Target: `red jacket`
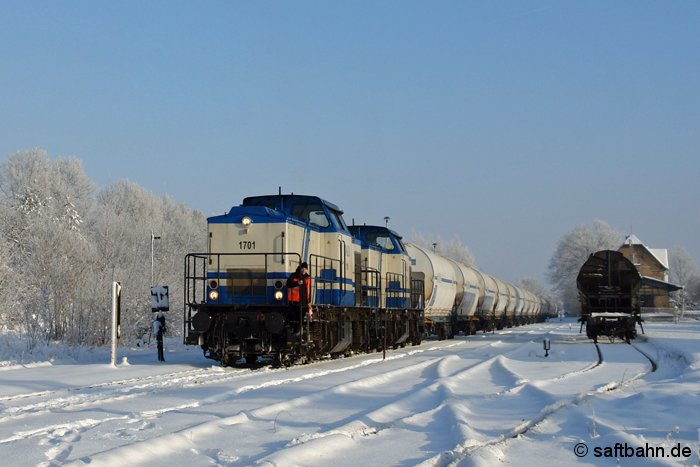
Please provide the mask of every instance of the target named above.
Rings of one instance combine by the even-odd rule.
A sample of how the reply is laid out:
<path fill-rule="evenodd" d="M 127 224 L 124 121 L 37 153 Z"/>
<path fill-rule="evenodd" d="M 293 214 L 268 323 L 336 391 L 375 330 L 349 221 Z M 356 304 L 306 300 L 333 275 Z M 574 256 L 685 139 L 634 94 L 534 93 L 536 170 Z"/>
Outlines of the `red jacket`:
<path fill-rule="evenodd" d="M 287 280 L 288 298 L 289 303 L 294 304 L 300 304 L 304 306 L 309 306 L 311 302 L 310 276 L 307 274 L 301 274 L 300 270 L 296 270 Z"/>

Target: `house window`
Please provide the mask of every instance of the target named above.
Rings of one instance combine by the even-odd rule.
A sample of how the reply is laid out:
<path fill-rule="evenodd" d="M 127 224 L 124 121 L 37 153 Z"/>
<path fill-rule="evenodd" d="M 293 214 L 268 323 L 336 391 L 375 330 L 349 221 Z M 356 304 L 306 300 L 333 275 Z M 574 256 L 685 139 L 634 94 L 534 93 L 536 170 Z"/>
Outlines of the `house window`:
<path fill-rule="evenodd" d="M 640 296 L 641 305 L 642 307 L 651 308 L 655 307 L 655 295 L 645 294 L 644 294 Z"/>

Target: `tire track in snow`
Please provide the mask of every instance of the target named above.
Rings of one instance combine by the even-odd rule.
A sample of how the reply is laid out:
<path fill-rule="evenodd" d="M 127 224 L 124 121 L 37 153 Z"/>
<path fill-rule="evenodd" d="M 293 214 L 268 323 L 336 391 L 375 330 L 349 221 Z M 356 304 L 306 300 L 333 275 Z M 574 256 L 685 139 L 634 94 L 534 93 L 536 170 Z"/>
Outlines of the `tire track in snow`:
<path fill-rule="evenodd" d="M 57 423 L 16 432 L 0 440 L 0 444 L 6 444 L 23 439 L 35 437 L 42 438 L 41 444 L 48 439 L 53 446 L 58 443 L 56 433 L 65 432 L 83 433 L 104 423 L 118 421 L 133 424 L 159 418 L 168 413 L 216 405 L 229 399 L 234 399 L 243 394 L 275 386 L 299 382 L 337 373 L 351 372 L 356 369 L 383 362 L 381 358 L 368 359 L 363 354 L 364 359 L 358 363 L 351 358 L 343 359 L 349 363 L 341 368 L 329 370 L 322 369 L 325 361 L 291 369 L 303 371 L 301 375 L 283 378 L 274 378 L 258 384 L 244 384 L 246 380 L 269 377 L 271 373 L 289 374 L 290 369 L 237 370 L 224 369 L 212 374 L 210 369 L 190 370 L 168 374 L 129 379 L 7 397 L 4 400 L 21 401 L 36 399 L 33 403 L 14 407 L 4 407 L 0 413 L 2 417 L 0 423 L 23 417 L 54 412 L 70 412 L 77 407 L 84 408 L 98 405 L 103 409 L 105 404 L 140 397 L 152 397 L 154 392 L 212 384 L 235 382 L 244 383 L 233 389 L 204 399 L 198 399 L 191 402 L 116 417 L 108 416 L 98 419 L 90 417 L 66 423 Z M 432 351 L 441 351 L 464 344 L 458 342 L 392 352 L 386 360 L 391 361 Z M 70 452 L 71 439 L 66 439 L 62 450 L 54 446 L 45 454 L 50 460 L 57 457 L 50 451 Z M 486 344 L 485 348 L 494 344 Z M 309 369 L 316 370 L 309 373 Z"/>
<path fill-rule="evenodd" d="M 96 401 L 102 404 L 111 400 L 121 400 L 128 396 L 150 395 L 155 391 L 162 391 L 177 387 L 190 387 L 199 385 L 223 383 L 248 378 L 253 378 L 261 374 L 284 373 L 301 367 L 271 369 L 265 368 L 256 370 L 227 368 L 218 368 L 212 372 L 213 367 L 205 369 L 186 370 L 162 375 L 153 375 L 66 388 L 7 396 L 0 396 L 0 424 L 14 416 L 48 410 L 60 410 L 79 405 L 86 405 Z M 446 346 L 435 346 L 422 349 L 418 348 L 399 352 L 389 356 L 387 360 L 400 358 L 434 350 L 440 350 L 461 344 L 457 343 Z M 284 384 L 292 380 L 284 377 L 278 383 L 270 382 L 267 385 Z M 306 365 L 302 368 L 312 368 L 326 362 L 321 361 Z M 319 372 L 312 372 L 307 378 L 313 378 Z M 17 401 L 23 402 L 18 406 L 8 405 Z M 371 359 L 369 364 L 377 363 L 377 358 Z M 245 391 L 255 389 L 251 386 L 245 388 Z M 347 371 L 357 367 L 350 366 Z M 27 401 L 37 400 L 28 404 Z M 363 354 L 357 357 L 367 356 Z"/>
<path fill-rule="evenodd" d="M 155 437 L 93 455 L 88 459 L 80 459 L 85 463 L 108 464 L 122 458 L 132 459 L 138 462 L 147 462 L 152 461 L 162 455 L 172 455 L 174 447 L 179 451 L 196 450 L 202 449 L 197 441 L 206 439 L 211 432 L 227 427 L 253 422 L 276 423 L 280 413 L 296 410 L 308 411 L 322 404 L 324 400 L 337 398 L 338 394 L 352 393 L 355 389 L 381 386 L 387 380 L 391 381 L 400 378 L 413 379 L 422 385 L 432 384 L 432 378 L 422 382 L 413 375 L 429 370 L 430 375 L 446 372 L 444 362 L 457 357 L 450 353 L 391 370 L 380 375 L 372 375 L 353 379 L 321 390 L 309 395 L 304 395 L 280 402 L 242 411 L 232 416 L 205 422 L 183 428 L 174 433 Z M 245 385 L 192 403 L 186 408 L 195 408 L 214 407 L 252 391 L 347 372 L 351 374 L 355 370 L 382 362 L 380 357 L 329 370 L 322 370 L 281 379 L 275 379 L 258 384 Z M 413 350 L 388 357 L 387 362 L 426 352 L 444 350 L 444 346 Z M 153 417 L 158 417 L 170 411 L 180 411 L 185 407 L 179 406 L 139 413 L 134 419 Z M 264 452 L 245 460 L 244 464 L 249 464 L 269 454 Z M 494 343 L 490 343 L 470 351 L 491 351 Z M 375 408 L 364 408 L 366 413 L 377 409 Z M 297 440 L 298 444 L 304 440 L 303 435 Z M 456 342 L 448 347 L 463 345 Z M 294 440 L 288 440 L 287 444 L 294 445 Z M 409 392 L 421 389 L 412 387 Z M 222 453 L 217 451 L 213 453 L 218 456 Z"/>
<path fill-rule="evenodd" d="M 464 441 L 451 450 L 443 452 L 417 465 L 424 467 L 438 467 L 455 465 L 484 447 L 495 446 L 508 440 L 522 435 L 562 409 L 574 405 L 578 405 L 606 392 L 613 391 L 626 386 L 639 379 L 644 377 L 658 369 L 658 363 L 635 345 L 630 345 L 650 364 L 649 369 L 636 374 L 628 379 L 624 379 L 625 371 L 620 381 L 613 381 L 601 385 L 592 391 L 584 391 L 568 399 L 562 399 L 541 409 L 537 415 L 510 429 L 497 436 L 482 442 Z M 598 363 L 586 371 L 589 371 L 600 367 L 606 362 L 599 344 L 594 344 L 598 355 Z"/>
<path fill-rule="evenodd" d="M 96 404 L 103 405 L 110 402 L 143 396 L 170 389 L 174 387 L 184 387 L 205 384 L 214 384 L 246 377 L 248 373 L 241 373 L 219 372 L 213 373 L 209 370 L 198 369 L 161 375 L 148 376 L 82 386 L 78 386 L 55 390 L 18 395 L 1 398 L 0 402 L 6 402 L 0 406 L 0 424 L 8 422 L 19 417 L 51 411 L 66 410 L 76 407 L 84 407 Z M 6 403 L 17 401 L 23 403 L 17 407 Z"/>
<path fill-rule="evenodd" d="M 152 454 L 151 443 L 157 438 L 158 445 L 169 446 L 168 454 L 172 454 L 172 446 L 178 446 L 180 450 L 201 448 L 196 442 L 184 443 L 180 437 L 176 443 L 172 436 L 185 434 L 190 441 L 205 440 L 206 434 L 222 426 L 233 426 L 251 422 L 276 420 L 279 414 L 297 409 L 306 410 L 321 405 L 325 399 L 372 388 L 382 388 L 402 377 L 410 378 L 417 373 L 425 373 L 419 383 L 402 393 L 389 396 L 391 401 L 370 407 L 366 407 L 354 414 L 351 421 L 332 422 L 325 430 L 315 433 L 301 434 L 287 441 L 280 451 L 297 448 L 306 444 L 329 443 L 337 444 L 343 440 L 353 440 L 374 435 L 402 424 L 402 419 L 410 418 L 418 407 L 425 411 L 434 410 L 429 404 L 436 390 L 445 391 L 445 385 L 434 381 L 453 378 L 461 374 L 467 380 L 470 372 L 481 367 L 488 367 L 501 360 L 502 356 L 498 355 L 470 364 L 456 372 L 451 367 L 451 362 L 459 357 L 451 353 L 405 367 L 401 367 L 381 374 L 354 379 L 308 395 L 254 409 L 243 411 L 231 417 L 199 424 L 184 428 L 177 433 L 147 440 L 131 445 L 120 447 L 92 457 L 89 462 L 98 461 L 108 463 L 121 457 L 150 460 Z M 337 369 L 322 371 L 248 385 L 193 403 L 191 407 L 215 406 L 250 391 L 293 383 L 357 369 L 383 360 L 378 358 Z M 479 354 L 485 351 L 491 353 L 501 342 L 497 340 L 476 348 L 463 349 L 469 358 L 479 358 Z M 379 418 L 398 411 L 404 414 L 400 419 L 369 425 L 363 421 Z M 434 350 L 443 351 L 445 347 L 414 350 L 402 355 L 391 356 L 389 360 Z M 265 461 L 271 454 L 264 452 L 244 460 L 246 464 Z M 163 415 L 165 410 L 142 413 L 143 417 Z M 513 343 L 505 347 L 516 348 L 524 343 Z M 427 400 L 428 405 L 421 403 L 421 399 Z M 172 410 L 178 410 L 183 408 L 173 406 Z M 456 342 L 448 347 L 460 346 Z"/>
<path fill-rule="evenodd" d="M 479 381 L 481 376 L 493 370 L 509 373 L 512 384 L 509 388 L 496 393 L 495 397 L 503 397 L 511 395 L 530 382 L 521 382 L 519 375 L 511 372 L 503 363 L 508 354 L 515 352 L 528 343 L 523 343 L 510 353 L 500 354 L 463 368 L 459 372 L 448 374 L 437 374 L 435 378 L 429 378 L 424 386 L 416 391 L 411 391 L 387 404 L 370 411 L 359 413 L 348 422 L 339 426 L 333 426 L 324 431 L 300 436 L 290 441 L 286 446 L 267 457 L 258 460 L 274 465 L 284 464 L 286 459 L 293 459 L 301 464 L 319 462 L 315 452 L 339 452 L 345 449 L 350 450 L 359 448 L 356 443 L 366 437 L 378 435 L 386 430 L 415 430 L 413 421 L 422 417 L 435 419 L 435 414 L 439 414 L 440 421 L 450 426 L 450 422 L 459 423 L 459 410 L 450 406 L 450 401 L 459 401 L 460 395 L 454 390 L 457 382 Z M 580 375 L 593 370 L 602 363 L 601 355 L 598 351 L 596 360 L 584 368 L 571 371 L 549 378 L 541 379 L 539 383 L 554 382 L 567 378 Z M 481 400 L 493 397 L 488 391 L 477 390 L 474 394 Z M 436 393 L 442 393 L 437 398 Z"/>

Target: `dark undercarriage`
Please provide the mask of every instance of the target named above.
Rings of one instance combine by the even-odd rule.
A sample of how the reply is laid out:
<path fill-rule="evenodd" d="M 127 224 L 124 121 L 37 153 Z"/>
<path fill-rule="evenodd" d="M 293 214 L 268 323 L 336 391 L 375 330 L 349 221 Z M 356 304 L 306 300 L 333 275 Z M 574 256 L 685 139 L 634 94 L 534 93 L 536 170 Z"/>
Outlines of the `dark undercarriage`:
<path fill-rule="evenodd" d="M 423 310 L 393 309 L 380 309 L 364 307 L 314 307 L 313 317 L 308 317 L 295 307 L 252 305 L 199 305 L 191 318 L 186 340 L 186 344 L 200 344 L 206 357 L 219 361 L 225 366 L 253 366 L 271 364 L 277 366 L 283 366 L 358 353 L 363 353 L 420 344 L 422 334 Z"/>

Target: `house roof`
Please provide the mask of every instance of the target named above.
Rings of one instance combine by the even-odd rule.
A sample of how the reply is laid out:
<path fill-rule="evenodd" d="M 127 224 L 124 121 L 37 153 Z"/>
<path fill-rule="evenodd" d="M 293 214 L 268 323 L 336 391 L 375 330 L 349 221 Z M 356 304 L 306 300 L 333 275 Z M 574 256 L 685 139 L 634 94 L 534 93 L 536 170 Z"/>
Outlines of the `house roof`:
<path fill-rule="evenodd" d="M 631 234 L 626 237 L 624 242 L 622 246 L 626 246 L 637 245 L 642 247 L 650 253 L 657 261 L 663 267 L 667 270 L 669 269 L 668 250 L 666 249 L 651 249 L 644 244 L 636 235 Z"/>
<path fill-rule="evenodd" d="M 680 285 L 674 284 L 666 281 L 662 281 L 652 277 L 646 276 L 642 276 L 642 284 L 666 290 L 668 292 L 672 292 L 683 289 L 684 287 Z"/>

